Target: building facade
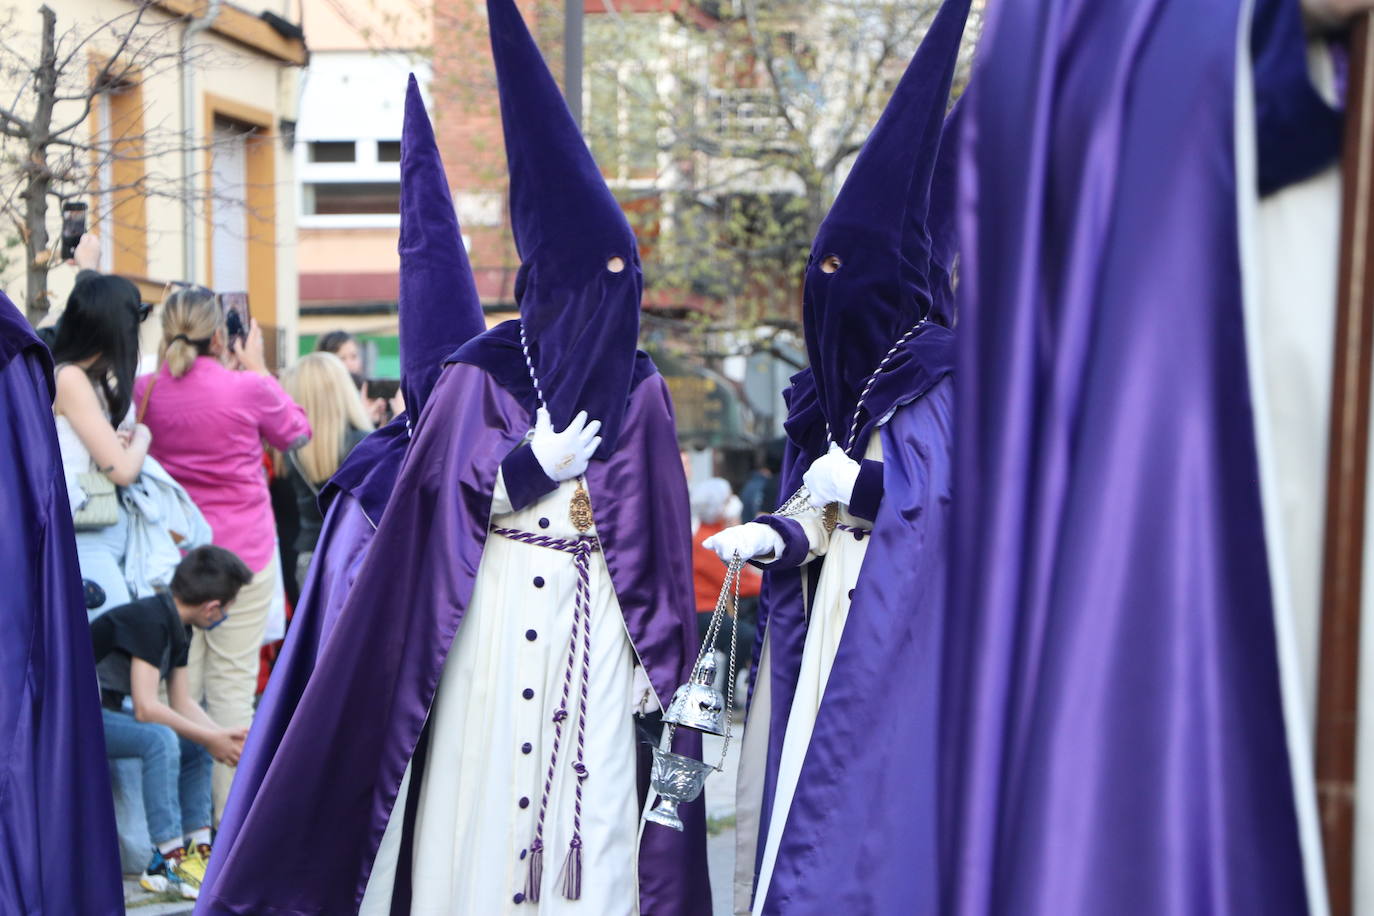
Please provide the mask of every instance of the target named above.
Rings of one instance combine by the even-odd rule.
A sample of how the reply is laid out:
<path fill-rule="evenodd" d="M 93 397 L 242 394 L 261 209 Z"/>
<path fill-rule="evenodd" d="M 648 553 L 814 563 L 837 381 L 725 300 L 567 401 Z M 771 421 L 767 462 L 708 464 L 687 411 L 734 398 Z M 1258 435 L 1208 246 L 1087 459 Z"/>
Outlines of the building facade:
<path fill-rule="evenodd" d="M 222 291 L 247 292 L 252 313 L 264 328 L 269 356 L 276 360 L 294 348 L 297 293 L 295 260 L 296 210 L 289 190 L 294 184 L 294 166 L 289 150 L 301 69 L 308 60 L 303 35 L 283 15 L 254 13 L 230 3 L 187 0 L 142 4 L 120 0 L 49 0 L 55 16 L 59 50 L 78 48 L 74 55 L 64 58 L 63 93 L 78 95 L 102 77 L 108 81 L 85 111 L 82 101 L 58 101 L 53 123 L 79 123 L 71 137 L 90 149 L 87 167 L 62 171 L 68 181 L 55 183 L 47 221 L 51 239 L 61 237 L 61 211 L 56 195 L 88 203 L 88 228 L 101 236 L 101 269 L 134 279 L 148 302 L 159 302 L 168 281 L 193 281 Z M 47 274 L 53 313 L 59 312 L 74 279 L 74 271 L 58 265 Z M 15 47 L 38 47 L 39 17 L 20 14 L 10 21 Z M 22 266 L 12 264 L 3 279 L 12 295 L 24 285 Z M 144 356 L 156 353 L 157 321 L 145 323 Z M 54 151 L 51 164 L 61 164 L 60 151 Z"/>

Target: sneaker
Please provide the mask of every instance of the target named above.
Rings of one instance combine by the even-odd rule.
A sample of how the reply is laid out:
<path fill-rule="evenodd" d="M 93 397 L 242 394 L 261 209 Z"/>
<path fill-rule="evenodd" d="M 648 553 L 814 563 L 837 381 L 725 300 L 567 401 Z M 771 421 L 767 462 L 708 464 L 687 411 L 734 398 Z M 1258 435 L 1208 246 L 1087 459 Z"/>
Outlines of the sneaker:
<path fill-rule="evenodd" d="M 198 891 L 204 879 L 208 863 L 211 847 L 207 844 L 199 844 L 186 853 L 177 870 L 185 886 L 193 887 Z"/>
<path fill-rule="evenodd" d="M 145 871 L 140 877 L 139 882 L 141 887 L 150 892 L 160 894 L 181 894 L 181 877 L 174 866 L 174 860 L 170 860 L 159 851 L 155 850 Z"/>

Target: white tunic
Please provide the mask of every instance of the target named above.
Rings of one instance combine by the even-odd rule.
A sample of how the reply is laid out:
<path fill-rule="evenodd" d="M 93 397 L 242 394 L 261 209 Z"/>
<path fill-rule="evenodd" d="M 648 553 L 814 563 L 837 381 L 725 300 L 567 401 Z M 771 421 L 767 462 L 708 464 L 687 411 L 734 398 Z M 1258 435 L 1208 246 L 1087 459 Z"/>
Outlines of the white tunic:
<path fill-rule="evenodd" d="M 572 636 L 578 574 L 573 555 L 491 534 L 486 543 L 471 601 L 449 653 L 430 714 L 430 740 L 415 828 L 412 913 L 428 916 L 484 916 L 491 914 L 578 914 L 616 916 L 638 913 L 637 842 L 639 819 L 632 695 L 643 683 L 602 553 L 590 554 L 591 656 L 583 762 L 587 771 L 581 806 L 582 875 L 580 900 L 570 902 L 562 894 L 563 868 L 573 834 L 577 749 L 577 703 L 580 697 L 581 639 L 545 817 L 542 891 L 538 904 L 524 900 L 528 861 L 555 734 L 553 715 L 561 704 Z M 492 525 L 573 541 L 579 534 L 569 521 L 569 504 L 577 482 L 569 481 L 527 509 L 513 512 L 499 476 L 492 509 Z M 409 769 L 379 851 L 360 913 L 389 914 Z"/>
<path fill-rule="evenodd" d="M 837 526 L 833 532 L 826 532 L 820 511 L 810 511 L 796 518 L 806 534 L 810 549 L 806 562 L 825 556 L 810 609 L 804 648 L 780 758 L 772 810 L 754 902 L 754 913 L 762 910 L 776 862 L 778 850 L 827 683 L 849 613 L 851 593 L 856 584 L 870 538 L 871 522 L 853 516 L 841 505 Z M 881 436 L 874 431 L 864 457 L 870 460 L 882 461 Z M 761 670 L 760 680 L 768 675 Z"/>

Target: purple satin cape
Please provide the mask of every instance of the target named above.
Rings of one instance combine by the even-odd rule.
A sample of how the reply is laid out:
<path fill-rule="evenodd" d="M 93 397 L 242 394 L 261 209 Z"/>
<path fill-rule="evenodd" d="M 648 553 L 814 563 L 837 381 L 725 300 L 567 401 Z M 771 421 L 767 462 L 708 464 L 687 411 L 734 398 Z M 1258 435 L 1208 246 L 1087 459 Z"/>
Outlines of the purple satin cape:
<path fill-rule="evenodd" d="M 945 663 L 942 782 L 943 914 L 1302 914 L 1307 906 L 1283 717 L 1246 357 L 1237 212 L 1235 103 L 1240 0 L 1006 1 L 993 7 L 967 98 L 961 229 L 964 257 L 957 381 L 954 550 Z"/>
<path fill-rule="evenodd" d="M 939 654 L 943 630 L 951 470 L 952 381 L 944 380 L 915 403 L 901 407 L 879 431 L 883 447 L 883 497 L 785 827 L 763 912 L 769 914 L 934 914 L 938 912 L 936 816 Z M 766 573 L 767 635 L 770 644 L 771 708 L 769 727 L 768 757 L 756 863 L 762 860 L 780 757 L 807 632 L 807 617 L 800 586 L 807 567 Z M 812 461 L 794 448 L 784 487 Z"/>
<path fill-rule="evenodd" d="M 356 911 L 406 768 L 417 746 L 448 652 L 471 596 L 486 537 L 496 470 L 529 429 L 530 415 L 480 368 L 462 363 L 446 367 L 422 415 L 387 511 L 295 711 L 229 853 L 223 856 L 213 888 L 201 891 L 198 914 L 336 914 Z M 657 374 L 638 386 L 631 397 L 618 447 L 607 461 L 594 460 L 586 476 L 607 564 L 632 640 L 664 702 L 690 669 L 695 641 L 687 499 L 666 386 Z M 640 861 L 642 909 L 653 914 L 705 914 L 711 911 L 705 859 L 704 813 L 700 801 L 684 809 L 689 831 L 645 830 Z M 393 911 L 406 912 L 405 881 L 399 881 Z M 699 746 L 683 737 L 677 749 L 699 755 Z"/>
<path fill-rule="evenodd" d="M 114 813 L 93 658 L 68 499 L 52 413 L 53 383 L 51 357 L 13 304 L 0 293 L 0 517 L 0 581 L 5 589 L 0 602 L 0 733 L 6 738 L 0 763 L 0 911 L 48 916 L 113 916 L 124 912 Z M 80 851 L 80 869 L 72 871 L 74 849 Z"/>
<path fill-rule="evenodd" d="M 235 773 L 233 785 L 216 835 L 215 850 L 202 885 L 202 896 L 212 896 L 221 881 L 222 864 L 236 857 L 244 823 L 251 817 L 255 806 L 272 804 L 272 799 L 259 793 L 286 735 L 318 662 L 375 534 L 361 502 L 348 492 L 337 492 L 326 513 L 316 551 L 284 643 L 254 717 L 253 724 Z"/>

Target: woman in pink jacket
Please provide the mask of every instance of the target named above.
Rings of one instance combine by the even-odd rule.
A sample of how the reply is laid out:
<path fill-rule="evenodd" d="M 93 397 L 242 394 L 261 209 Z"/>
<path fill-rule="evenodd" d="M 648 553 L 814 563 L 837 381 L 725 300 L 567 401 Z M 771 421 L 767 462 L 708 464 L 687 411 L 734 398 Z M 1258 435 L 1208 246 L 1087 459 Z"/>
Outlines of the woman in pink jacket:
<path fill-rule="evenodd" d="M 252 718 L 260 646 L 265 633 L 268 611 L 280 574 L 275 543 L 275 526 L 263 464 L 263 442 L 283 451 L 308 442 L 311 432 L 305 412 L 289 397 L 266 367 L 261 331 L 254 321 L 244 341 L 229 340 L 222 311 L 210 289 L 193 286 L 176 289 L 164 301 L 160 369 L 135 383 L 135 402 L 143 408 L 142 422 L 153 432 L 152 454 L 188 492 L 212 527 L 215 544 L 235 552 L 254 573 L 251 583 L 242 589 L 225 622 L 213 630 L 195 632 L 188 670 L 193 697 L 204 702 L 209 715 L 222 727 L 248 726 Z M 233 770 L 216 764 L 213 781 L 215 820 L 220 818 Z"/>

